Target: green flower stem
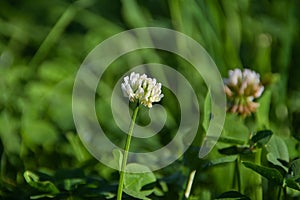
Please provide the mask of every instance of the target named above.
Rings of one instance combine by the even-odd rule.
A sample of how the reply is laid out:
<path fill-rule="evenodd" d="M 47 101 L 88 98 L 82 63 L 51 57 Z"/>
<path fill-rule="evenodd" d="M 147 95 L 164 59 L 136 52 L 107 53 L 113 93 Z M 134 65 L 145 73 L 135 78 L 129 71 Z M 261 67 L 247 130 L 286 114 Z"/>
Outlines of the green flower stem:
<path fill-rule="evenodd" d="M 126 141 L 124 155 L 122 161 L 121 169 L 120 172 L 120 176 L 117 195 L 117 200 L 121 200 L 122 198 L 122 194 L 124 181 L 125 169 L 128 157 L 128 154 L 130 146 L 131 139 L 133 131 L 134 126 L 136 119 L 139 108 L 138 104 L 134 111 L 132 118 L 132 119 Z"/>
<path fill-rule="evenodd" d="M 257 173 L 256 185 L 255 183 L 256 188 L 255 191 L 255 195 L 257 200 L 262 200 L 262 180 L 260 175 L 258 174 Z M 257 165 L 261 165 L 261 157 L 262 149 L 259 148 L 259 150 L 258 148 L 255 156 L 255 162 Z"/>
<path fill-rule="evenodd" d="M 238 188 L 238 192 L 242 193 L 241 186 L 241 182 L 240 167 L 240 156 L 239 154 L 235 162 L 235 166 L 236 170 L 235 168 L 236 173 L 237 183 Z"/>

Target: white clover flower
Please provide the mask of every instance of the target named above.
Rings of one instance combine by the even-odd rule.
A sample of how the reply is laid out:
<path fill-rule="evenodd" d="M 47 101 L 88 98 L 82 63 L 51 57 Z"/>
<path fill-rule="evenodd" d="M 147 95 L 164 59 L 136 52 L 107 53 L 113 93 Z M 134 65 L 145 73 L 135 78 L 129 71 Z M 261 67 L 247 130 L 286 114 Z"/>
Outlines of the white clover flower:
<path fill-rule="evenodd" d="M 229 79 L 224 79 L 225 87 L 225 92 L 228 98 L 229 102 L 229 106 L 228 110 L 229 112 L 238 113 L 244 116 L 250 115 L 251 113 L 255 112 L 259 105 L 257 102 L 253 102 L 255 98 L 259 98 L 262 94 L 264 90 L 264 86 L 262 84 L 260 80 L 260 75 L 254 71 L 245 68 L 242 72 L 240 69 L 229 70 Z"/>
<path fill-rule="evenodd" d="M 124 77 L 124 81 L 121 85 L 121 88 L 125 97 L 128 97 L 131 102 L 137 101 L 137 102 L 142 104 L 150 108 L 152 107 L 152 103 L 157 102 L 159 102 L 164 95 L 162 94 L 161 93 L 161 83 L 157 83 L 156 79 L 154 78 L 148 78 L 146 74 L 141 75 L 137 73 L 133 72 L 128 76 Z"/>

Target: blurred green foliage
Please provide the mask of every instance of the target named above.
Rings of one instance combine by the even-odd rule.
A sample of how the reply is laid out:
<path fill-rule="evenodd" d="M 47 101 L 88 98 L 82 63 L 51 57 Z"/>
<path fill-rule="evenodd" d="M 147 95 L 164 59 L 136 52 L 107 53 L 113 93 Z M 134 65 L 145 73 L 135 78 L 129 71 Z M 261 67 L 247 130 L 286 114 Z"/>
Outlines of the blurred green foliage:
<path fill-rule="evenodd" d="M 97 0 L 59 0 L 45 1 L 23 0 L 5 0 L 0 2 L 0 151 L 1 155 L 0 168 L 0 196 L 6 199 L 51 198 L 63 199 L 114 198 L 118 176 L 117 172 L 102 165 L 89 154 L 77 136 L 72 116 L 72 87 L 77 70 L 88 53 L 100 42 L 121 31 L 137 27 L 156 26 L 170 28 L 184 33 L 196 40 L 204 47 L 216 63 L 221 74 L 226 77 L 229 69 L 247 67 L 255 70 L 260 73 L 267 92 L 260 100 L 261 106 L 256 115 L 245 121 L 234 115 L 227 116 L 224 128 L 223 136 L 238 139 L 246 144 L 254 131 L 270 128 L 276 136 L 270 140 L 270 145 L 261 154 L 267 158 L 261 164 L 279 168 L 277 172 L 287 176 L 288 163 L 299 157 L 300 123 L 300 86 L 297 79 L 300 74 L 300 41 L 299 32 L 300 22 L 300 1 L 264 0 L 260 1 L 176 0 L 163 1 L 153 0 L 125 0 L 119 1 Z M 202 160 L 198 159 L 197 152 L 205 127 L 200 127 L 194 146 L 190 148 L 184 157 L 166 168 L 155 172 L 155 184 L 150 187 L 153 191 L 150 199 L 167 199 L 182 198 L 188 174 L 193 168 L 197 170 L 190 199 L 212 199 L 233 188 L 231 179 L 235 173 L 234 163 L 230 163 L 237 157 L 221 157 L 216 149 L 206 158 Z M 109 109 L 110 100 L 106 98 L 106 94 L 110 94 L 116 80 L 121 77 L 120 68 L 124 71 L 141 62 L 159 62 L 173 67 L 189 78 L 195 90 L 199 92 L 197 97 L 203 109 L 207 89 L 200 76 L 194 73 L 194 69 L 181 59 L 168 53 L 151 50 L 145 50 L 115 61 L 104 76 L 103 87 L 97 91 L 97 111 L 99 115 L 111 116 Z M 172 110 L 176 102 L 166 104 L 166 96 L 163 101 L 170 117 L 168 126 L 163 129 L 165 134 L 148 143 L 154 146 L 162 146 L 171 140 L 176 131 L 177 111 Z M 108 117 L 101 121 L 118 144 L 124 142 L 124 138 L 119 138 L 120 131 L 113 121 Z M 242 180 L 248 180 L 254 173 L 244 168 Z M 288 187 L 297 189 L 297 178 L 288 181 Z M 228 141 L 236 141 L 227 139 L 217 144 L 217 148 L 226 148 Z M 299 195 L 295 190 L 287 190 L 288 196 Z M 272 185 L 264 184 L 264 191 L 272 191 Z M 277 151 L 278 144 L 284 143 L 284 150 Z M 265 193 L 265 198 L 273 198 L 272 194 Z M 144 143 L 137 148 L 147 148 Z M 250 156 L 243 155 L 249 160 L 254 159 Z M 170 99 L 173 94 L 166 94 Z M 244 191 L 251 196 L 251 192 Z"/>

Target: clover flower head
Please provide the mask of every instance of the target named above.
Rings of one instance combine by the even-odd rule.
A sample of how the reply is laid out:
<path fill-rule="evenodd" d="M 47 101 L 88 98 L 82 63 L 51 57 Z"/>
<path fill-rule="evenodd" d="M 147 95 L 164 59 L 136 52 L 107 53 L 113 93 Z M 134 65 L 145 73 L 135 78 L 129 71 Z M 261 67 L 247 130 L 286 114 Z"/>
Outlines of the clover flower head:
<path fill-rule="evenodd" d="M 224 79 L 225 87 L 225 92 L 229 100 L 229 104 L 228 111 L 231 112 L 240 114 L 244 116 L 251 115 L 251 113 L 255 112 L 260 103 L 254 102 L 255 99 L 260 97 L 264 91 L 264 87 L 260 80 L 260 75 L 254 71 L 245 68 L 242 72 L 240 69 L 229 70 L 229 78 Z"/>
<path fill-rule="evenodd" d="M 159 102 L 164 95 L 162 94 L 161 93 L 161 83 L 158 83 L 156 79 L 147 77 L 145 74 L 141 75 L 137 73 L 133 72 L 128 76 L 124 77 L 124 81 L 121 85 L 121 88 L 123 93 L 125 97 L 128 97 L 131 102 L 135 102 L 135 101 L 144 105 L 150 108 L 152 107 L 152 103 L 157 102 Z"/>

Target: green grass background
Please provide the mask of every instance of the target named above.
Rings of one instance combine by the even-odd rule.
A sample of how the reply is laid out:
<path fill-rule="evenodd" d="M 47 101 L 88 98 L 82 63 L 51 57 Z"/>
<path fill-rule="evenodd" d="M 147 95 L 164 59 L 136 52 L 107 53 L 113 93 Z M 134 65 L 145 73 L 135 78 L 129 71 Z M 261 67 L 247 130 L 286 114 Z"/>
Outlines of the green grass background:
<path fill-rule="evenodd" d="M 214 60 L 222 76 L 226 77 L 229 69 L 238 68 L 250 68 L 260 73 L 267 90 L 271 91 L 270 107 L 266 121 L 255 128 L 269 128 L 296 147 L 300 138 L 300 86 L 299 82 L 300 68 L 300 41 L 299 32 L 300 22 L 300 1 L 263 0 L 259 1 L 241 0 L 237 1 L 197 0 L 124 0 L 120 1 L 102 0 L 80 0 L 76 1 L 66 0 L 37 1 L 33 0 L 0 0 L 0 170 L 1 182 L 0 195 L 7 198 L 25 199 L 38 192 L 29 187 L 22 176 L 25 170 L 37 171 L 52 175 L 59 173 L 64 169 L 71 174 L 78 174 L 74 169 L 84 171 L 85 176 L 96 176 L 106 181 L 105 185 L 115 187 L 118 177 L 117 173 L 97 162 L 83 147 L 77 135 L 73 121 L 71 108 L 73 80 L 80 65 L 88 53 L 100 42 L 121 31 L 139 27 L 156 26 L 173 29 L 186 34 L 200 43 Z M 213 197 L 231 188 L 231 183 L 227 183 L 222 169 L 213 169 L 197 176 L 198 183 L 193 192 L 199 198 L 203 195 Z M 180 71 L 196 83 L 200 78 L 194 75 L 192 68 L 178 58 L 164 52 L 146 51 L 137 54 L 143 62 L 155 61 L 169 65 Z M 105 77 L 106 89 L 99 89 L 97 94 L 102 97 L 110 93 L 115 81 L 112 77 L 121 75 L 118 69 L 129 69 L 136 61 L 134 55 L 132 59 L 122 58 L 114 63 Z M 176 128 L 177 113 L 171 112 L 172 105 L 169 110 L 171 118 L 165 137 L 156 138 L 152 145 L 162 146 L 169 141 Z M 107 98 L 96 99 L 98 113 L 110 116 Z M 161 199 L 176 198 L 181 188 L 170 181 L 169 190 Z M 166 177 L 179 171 L 176 163 L 164 170 L 157 172 L 157 176 Z M 198 92 L 198 102 L 203 102 L 206 95 L 206 85 L 202 83 L 193 86 Z M 107 118 L 102 122 L 108 130 L 116 134 L 120 132 L 111 119 Z M 289 151 L 291 160 L 299 156 L 298 148 Z M 110 136 L 117 142 L 123 143 L 117 135 Z M 171 186 L 175 188 L 173 192 Z"/>

